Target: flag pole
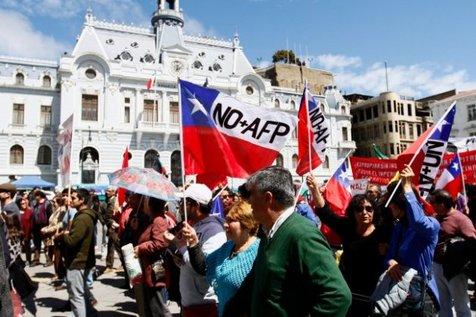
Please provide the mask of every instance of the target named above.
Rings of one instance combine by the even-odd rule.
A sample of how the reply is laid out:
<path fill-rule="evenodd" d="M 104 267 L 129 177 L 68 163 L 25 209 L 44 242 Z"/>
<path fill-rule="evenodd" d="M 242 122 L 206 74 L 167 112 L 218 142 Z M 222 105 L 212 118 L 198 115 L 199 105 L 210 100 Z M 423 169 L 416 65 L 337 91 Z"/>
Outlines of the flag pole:
<path fill-rule="evenodd" d="M 75 132 L 74 123 L 75 114 L 74 116 L 74 110 L 73 110 L 71 126 L 71 141 L 70 160 L 70 164 L 68 182 L 69 180 L 68 189 L 68 197 L 71 202 L 71 198 L 72 176 L 73 156 L 74 158 L 73 152 L 74 148 L 73 143 L 74 145 L 74 130 Z"/>
<path fill-rule="evenodd" d="M 309 166 L 309 174 L 312 174 L 312 155 L 311 151 L 312 133 L 309 110 L 308 87 L 307 78 L 305 81 L 305 87 L 304 92 L 305 102 L 306 112 L 307 124 L 308 130 L 307 128 L 308 138 L 308 146 Z"/>
<path fill-rule="evenodd" d="M 212 196 L 212 201 L 216 199 L 228 186 L 228 181 L 227 181 L 226 185 L 222 187 L 218 193 L 213 197 Z"/>
<path fill-rule="evenodd" d="M 426 140 L 420 144 L 417 150 L 413 156 L 411 160 L 407 165 L 410 166 L 412 165 L 419 153 L 423 147 L 427 142 L 432 133 L 430 133 L 429 133 Z M 455 106 L 456 102 L 456 101 L 451 104 L 451 105 L 445 112 L 443 115 L 433 127 L 431 132 L 433 132 L 435 128 L 437 128 L 448 114 L 451 109 Z M 388 208 L 388 207 L 396 192 L 402 181 L 400 177 L 397 184 L 393 190 L 389 198 L 385 204 L 384 208 Z"/>
<path fill-rule="evenodd" d="M 184 156 L 183 125 L 182 104 L 181 88 L 180 83 L 180 79 L 181 78 L 177 77 L 178 92 L 179 106 L 180 128 L 180 134 L 179 132 L 180 140 L 180 146 L 182 173 L 181 172 L 182 181 L 182 185 L 185 191 L 185 167 Z M 186 200 L 185 196 L 183 197 L 184 219 L 185 223 L 187 223 L 188 219 Z"/>
<path fill-rule="evenodd" d="M 458 148 L 456 146 L 456 154 L 458 158 L 459 164 L 459 168 L 461 169 L 461 173 L 463 189 L 463 194 L 465 198 L 466 201 L 467 199 L 467 195 L 465 186 L 464 175 L 463 167 L 462 162 L 460 157 Z"/>

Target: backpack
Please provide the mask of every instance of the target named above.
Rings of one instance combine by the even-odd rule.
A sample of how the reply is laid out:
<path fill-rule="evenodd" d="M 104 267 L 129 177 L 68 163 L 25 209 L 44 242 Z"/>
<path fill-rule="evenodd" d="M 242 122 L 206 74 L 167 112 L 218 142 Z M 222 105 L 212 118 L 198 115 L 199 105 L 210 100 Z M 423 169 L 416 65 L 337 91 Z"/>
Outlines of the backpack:
<path fill-rule="evenodd" d="M 48 208 L 49 201 L 44 201 L 46 202 L 37 205 L 34 209 L 33 216 L 33 220 L 34 224 L 39 225 L 47 225 L 48 223 L 47 206 Z"/>

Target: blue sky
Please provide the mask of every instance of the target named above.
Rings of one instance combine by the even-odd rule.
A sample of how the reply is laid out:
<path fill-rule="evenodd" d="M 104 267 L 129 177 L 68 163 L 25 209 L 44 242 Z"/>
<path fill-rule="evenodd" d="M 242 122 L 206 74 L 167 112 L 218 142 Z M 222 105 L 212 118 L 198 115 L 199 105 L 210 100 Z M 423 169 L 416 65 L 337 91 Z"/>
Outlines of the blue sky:
<path fill-rule="evenodd" d="M 242 45 L 251 63 L 265 65 L 270 62 L 273 51 L 287 46 L 309 61 L 312 66 L 332 71 L 335 75 L 336 84 L 346 93 L 361 93 L 376 94 L 385 89 L 383 61 L 388 61 L 391 90 L 404 94 L 418 97 L 455 88 L 459 90 L 476 89 L 476 35 L 474 24 L 475 0 L 444 1 L 440 0 L 396 1 L 358 0 L 181 0 L 181 6 L 186 16 L 186 32 L 205 34 L 229 39 L 235 31 L 239 32 Z M 60 52 L 71 50 L 82 25 L 86 8 L 91 4 L 94 15 L 102 19 L 148 26 L 157 1 L 145 0 L 0 0 L 0 54 L 58 60 Z"/>

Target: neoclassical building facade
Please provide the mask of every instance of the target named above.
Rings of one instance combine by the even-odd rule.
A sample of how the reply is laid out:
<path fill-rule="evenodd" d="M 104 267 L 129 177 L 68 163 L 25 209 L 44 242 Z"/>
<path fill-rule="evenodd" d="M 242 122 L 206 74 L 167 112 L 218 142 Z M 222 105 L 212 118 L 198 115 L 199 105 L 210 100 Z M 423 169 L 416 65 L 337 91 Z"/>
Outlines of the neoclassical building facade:
<path fill-rule="evenodd" d="M 89 10 L 86 15 L 82 31 L 72 52 L 63 54 L 57 62 L 11 57 L 0 57 L 0 106 L 3 111 L 0 123 L 0 182 L 8 180 L 8 176 L 38 175 L 59 185 L 57 157 L 58 145 L 56 139 L 62 122 L 74 113 L 74 128 L 72 166 L 72 183 L 77 184 L 83 183 L 107 184 L 109 174 L 121 167 L 123 150 L 128 147 L 132 156 L 129 165 L 147 167 L 156 165 L 157 156 L 176 184 L 181 182 L 179 130 L 179 112 L 177 79 L 180 78 L 217 89 L 245 102 L 261 107 L 276 108 L 293 113 L 297 113 L 302 92 L 289 88 L 272 86 L 271 81 L 260 76 L 244 54 L 238 35 L 229 40 L 183 34 L 184 17 L 177 0 L 159 0 L 157 9 L 153 14 L 151 28 L 142 28 L 97 20 Z M 316 174 L 322 178 L 329 177 L 339 160 L 356 147 L 350 136 L 351 126 L 350 105 L 335 87 L 329 85 L 319 97 L 332 127 L 327 163 L 317 169 Z M 295 134 L 282 151 L 276 162 L 293 170 L 297 163 L 297 140 Z M 154 85 L 148 87 L 149 80 L 154 80 Z"/>

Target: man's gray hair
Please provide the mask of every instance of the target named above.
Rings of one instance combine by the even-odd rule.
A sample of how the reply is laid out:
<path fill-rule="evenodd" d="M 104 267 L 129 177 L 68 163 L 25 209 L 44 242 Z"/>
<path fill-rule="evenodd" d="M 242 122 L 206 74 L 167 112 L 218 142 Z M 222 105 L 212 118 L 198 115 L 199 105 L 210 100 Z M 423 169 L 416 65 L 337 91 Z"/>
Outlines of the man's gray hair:
<path fill-rule="evenodd" d="M 262 169 L 250 176 L 247 182 L 247 188 L 254 186 L 259 192 L 263 193 L 267 191 L 271 192 L 277 203 L 286 208 L 292 207 L 295 202 L 294 193 L 295 193 L 292 176 L 288 169 L 278 166 L 273 166 Z"/>

